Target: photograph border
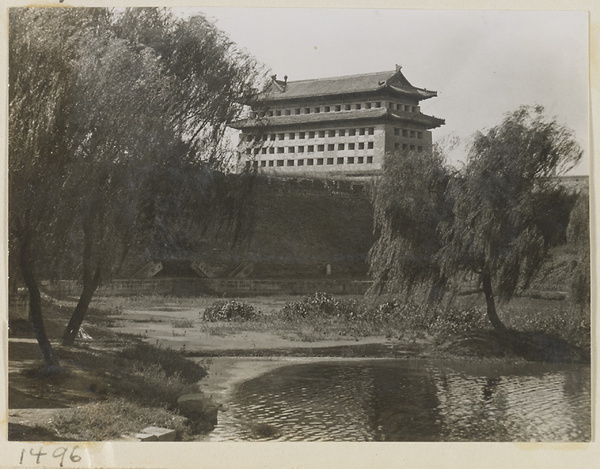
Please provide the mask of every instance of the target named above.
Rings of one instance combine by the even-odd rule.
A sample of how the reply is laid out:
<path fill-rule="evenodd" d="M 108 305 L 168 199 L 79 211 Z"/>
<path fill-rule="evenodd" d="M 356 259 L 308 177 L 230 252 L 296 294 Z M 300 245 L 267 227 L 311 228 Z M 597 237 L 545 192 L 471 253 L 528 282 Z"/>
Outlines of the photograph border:
<path fill-rule="evenodd" d="M 27 6 L 84 7 L 95 6 L 242 7 L 282 7 L 281 3 L 264 0 L 201 2 L 168 0 L 159 2 L 126 0 L 118 1 L 38 1 L 34 3 L 16 0 L 5 0 L 0 11 L 3 26 L 0 53 L 3 72 L 0 76 L 0 102 L 3 109 L 0 130 L 2 173 L 3 202 L 0 206 L 0 214 L 3 220 L 0 294 L 4 306 L 0 326 L 3 344 L 0 399 L 3 418 L 0 427 L 0 468 L 19 467 L 59 467 L 60 460 L 45 459 L 38 464 L 34 458 L 20 464 L 22 452 L 42 448 L 44 453 L 51 454 L 59 448 L 77 449 L 79 460 L 64 460 L 64 467 L 121 468 L 383 468 L 462 468 L 538 468 L 593 467 L 600 459 L 600 446 L 597 441 L 597 379 L 598 365 L 596 345 L 597 329 L 597 269 L 599 258 L 597 248 L 598 218 L 594 209 L 599 203 L 596 185 L 599 175 L 595 160 L 598 155 L 594 144 L 600 137 L 600 125 L 593 126 L 594 117 L 600 110 L 600 2 L 593 0 L 493 0 L 476 2 L 465 0 L 401 0 L 345 1 L 337 0 L 287 1 L 284 7 L 443 10 L 554 10 L 587 11 L 589 16 L 590 118 L 590 176 L 592 287 L 591 319 L 592 329 L 592 443 L 386 443 L 225 443 L 207 442 L 185 443 L 53 442 L 48 443 L 7 441 L 8 371 L 8 239 L 8 177 L 7 173 L 8 135 L 8 8 Z"/>

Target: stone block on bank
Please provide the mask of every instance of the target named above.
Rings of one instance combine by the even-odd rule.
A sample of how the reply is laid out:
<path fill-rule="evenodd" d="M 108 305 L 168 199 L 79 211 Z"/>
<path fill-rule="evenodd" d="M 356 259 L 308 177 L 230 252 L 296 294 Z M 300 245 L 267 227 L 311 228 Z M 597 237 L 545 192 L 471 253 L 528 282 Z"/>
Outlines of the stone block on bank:
<path fill-rule="evenodd" d="M 217 414 L 220 406 L 214 402 L 212 398 L 208 397 L 202 393 L 195 393 L 193 394 L 186 394 L 179 397 L 177 403 L 180 414 L 194 421 L 207 421 L 214 425 L 217 423 Z"/>
<path fill-rule="evenodd" d="M 164 428 L 158 427 L 147 427 L 141 431 L 141 433 L 136 434 L 136 438 L 142 441 L 175 441 L 176 437 L 176 431 L 171 429 Z"/>

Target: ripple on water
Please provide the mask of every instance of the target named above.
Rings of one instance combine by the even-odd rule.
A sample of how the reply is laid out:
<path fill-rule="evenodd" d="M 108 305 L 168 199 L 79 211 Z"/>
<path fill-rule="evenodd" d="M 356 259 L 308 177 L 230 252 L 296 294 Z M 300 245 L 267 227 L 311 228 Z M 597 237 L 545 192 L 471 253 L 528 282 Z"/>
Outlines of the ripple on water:
<path fill-rule="evenodd" d="M 233 395 L 228 412 L 220 414 L 219 424 L 211 434 L 213 440 L 348 441 L 587 441 L 591 435 L 590 367 L 517 364 L 514 368 L 488 374 L 436 364 L 428 361 L 386 360 L 329 362 L 287 366 L 241 384 Z"/>

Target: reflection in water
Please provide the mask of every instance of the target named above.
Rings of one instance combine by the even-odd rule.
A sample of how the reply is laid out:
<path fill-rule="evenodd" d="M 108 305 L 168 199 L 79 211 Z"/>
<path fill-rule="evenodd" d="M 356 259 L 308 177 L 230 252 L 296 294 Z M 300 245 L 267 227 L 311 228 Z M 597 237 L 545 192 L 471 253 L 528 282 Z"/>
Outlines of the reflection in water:
<path fill-rule="evenodd" d="M 219 414 L 219 424 L 210 437 L 215 440 L 360 441 L 584 441 L 590 439 L 590 368 L 585 366 L 555 366 L 534 364 L 498 365 L 501 369 L 489 369 L 479 365 L 447 365 L 424 360 L 355 360 L 286 366 L 241 384 L 233 395 L 229 411 Z"/>

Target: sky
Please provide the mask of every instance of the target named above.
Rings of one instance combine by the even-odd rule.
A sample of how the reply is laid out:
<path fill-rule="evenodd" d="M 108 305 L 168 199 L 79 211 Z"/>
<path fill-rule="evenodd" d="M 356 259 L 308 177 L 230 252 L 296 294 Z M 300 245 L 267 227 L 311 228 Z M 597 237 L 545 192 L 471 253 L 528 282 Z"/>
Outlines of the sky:
<path fill-rule="evenodd" d="M 571 174 L 589 174 L 588 46 L 587 17 L 585 12 L 547 11 L 400 10 L 268 8 L 203 8 L 194 10 L 204 13 L 241 48 L 247 51 L 280 77 L 287 75 L 290 81 L 305 79 L 393 70 L 399 63 L 406 78 L 415 86 L 437 91 L 438 97 L 421 102 L 422 112 L 445 119 L 446 125 L 433 131 L 433 138 L 437 141 L 456 136 L 466 143 L 474 133 L 499 124 L 504 116 L 521 105 L 543 104 L 549 114 L 574 130 L 585 155 L 583 160 Z M 464 159 L 464 149 L 452 153 L 453 163 L 458 164 Z"/>

